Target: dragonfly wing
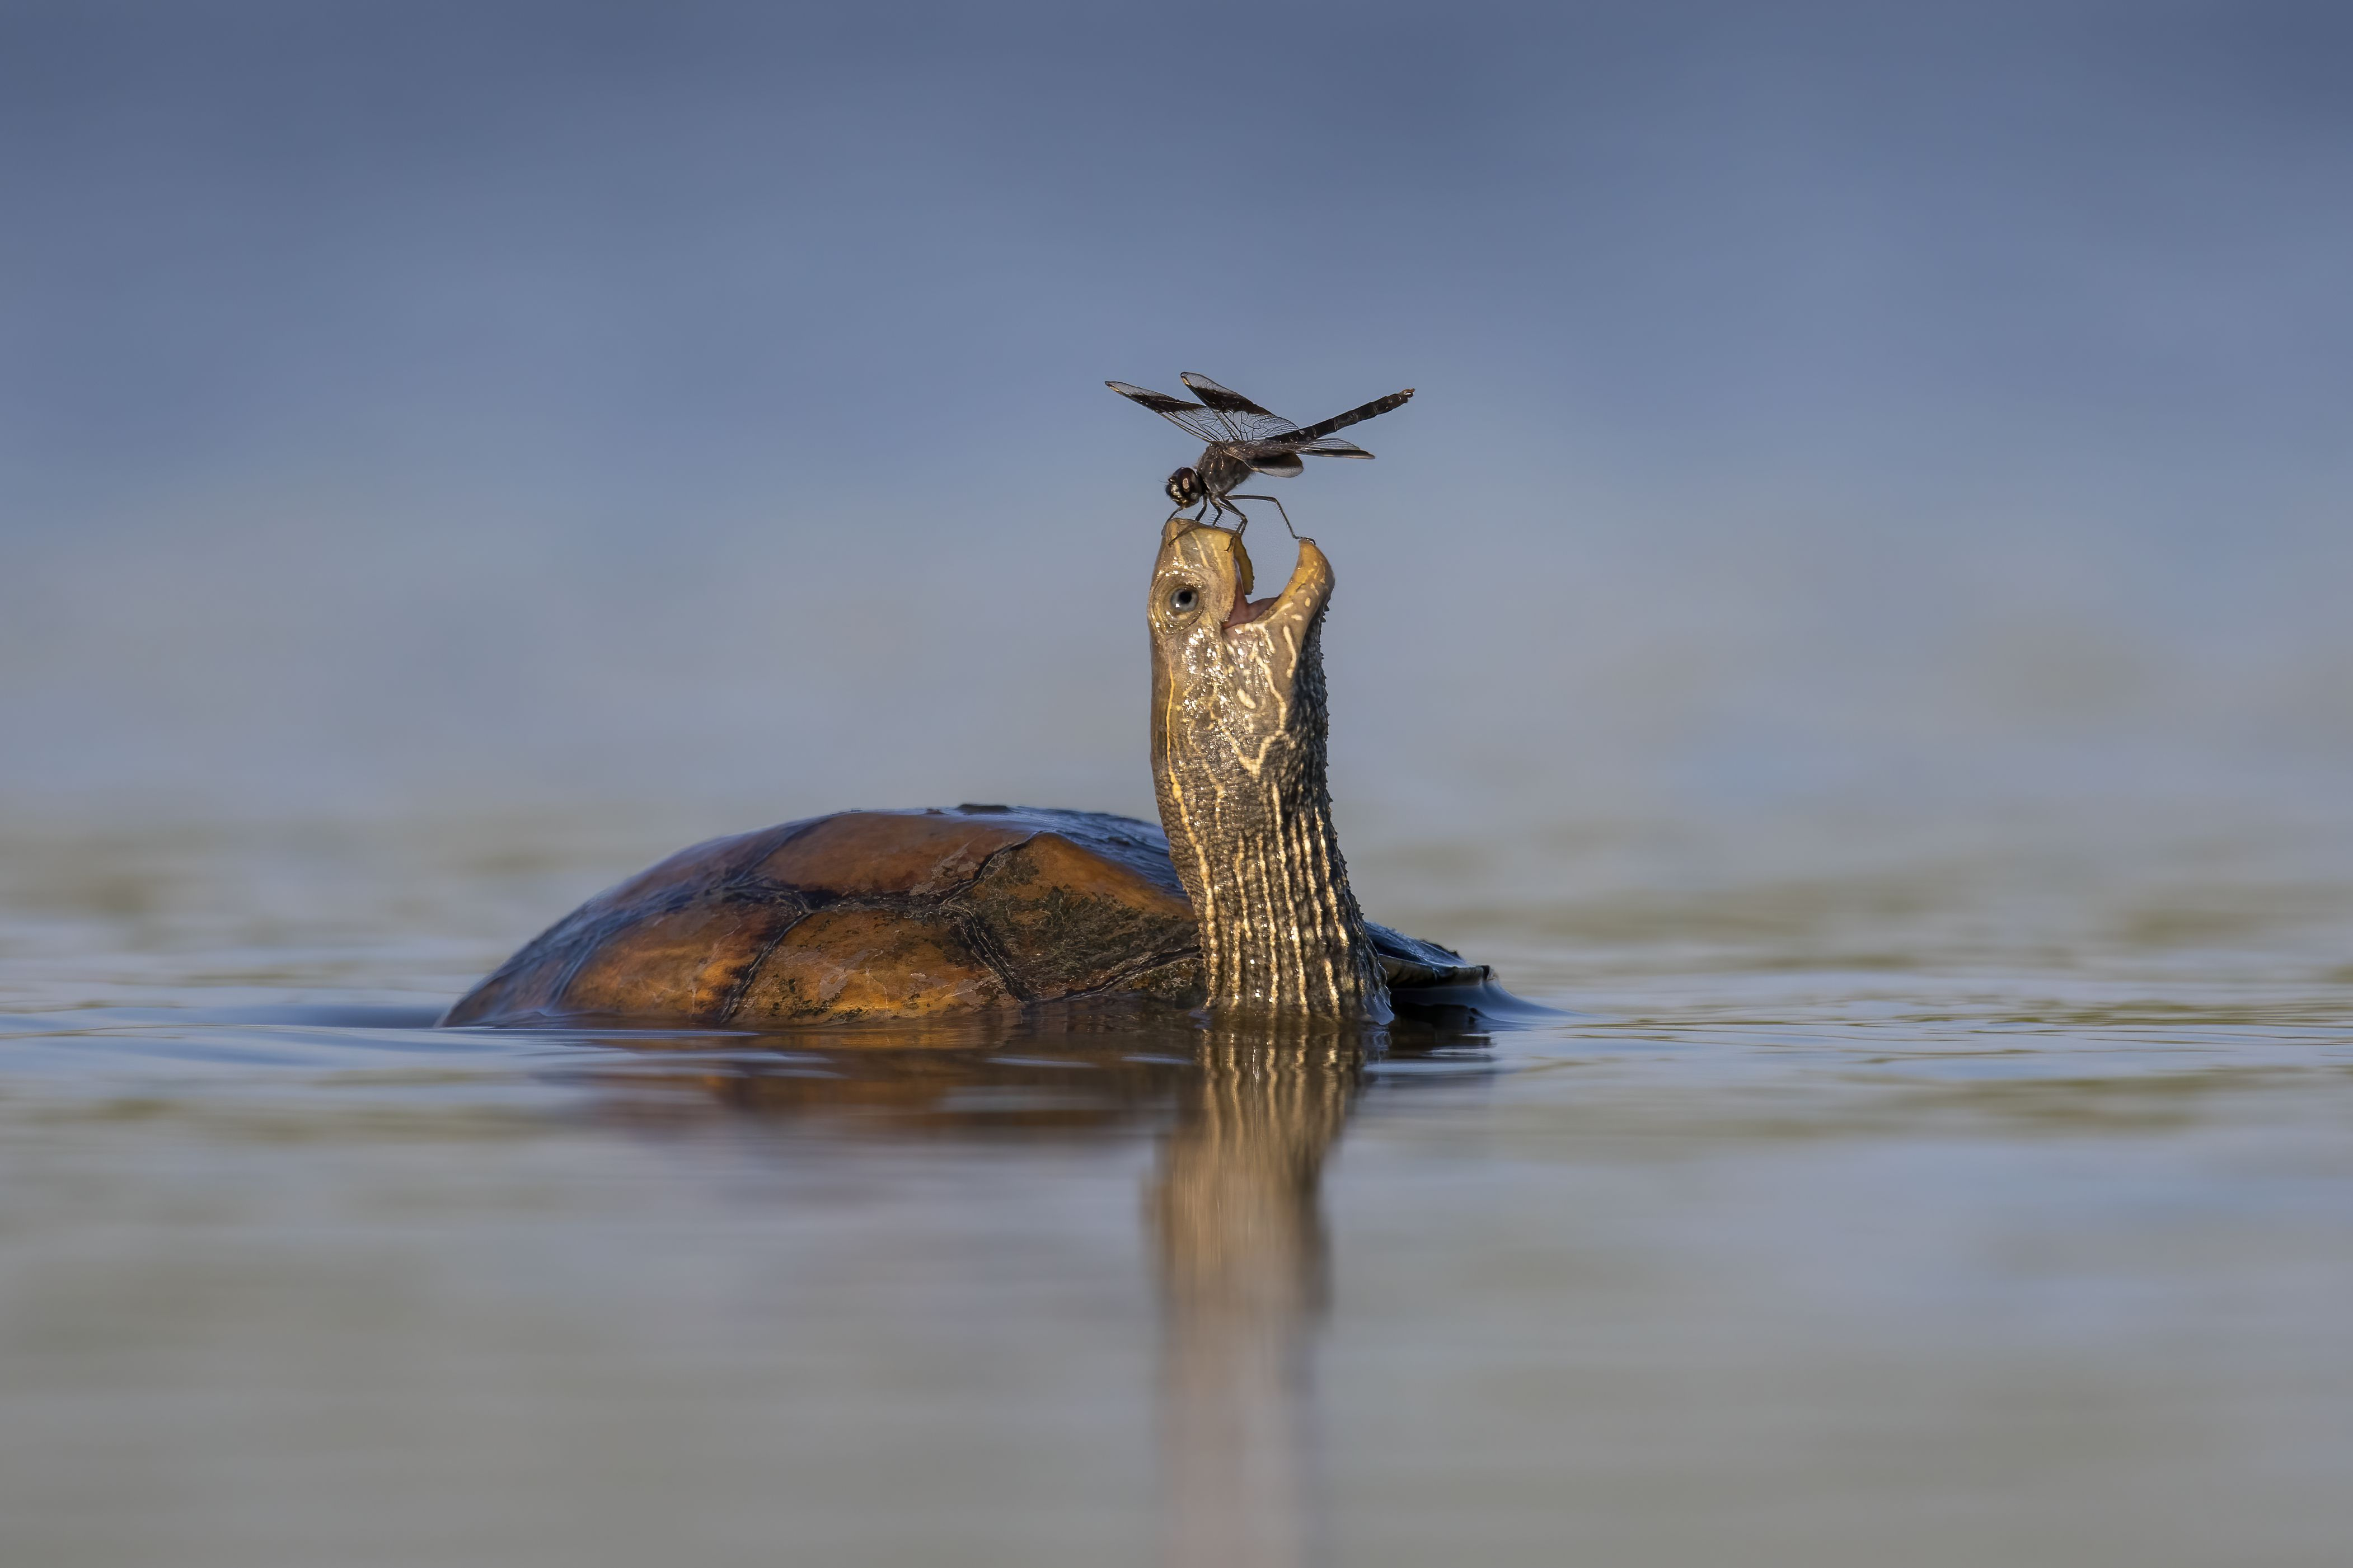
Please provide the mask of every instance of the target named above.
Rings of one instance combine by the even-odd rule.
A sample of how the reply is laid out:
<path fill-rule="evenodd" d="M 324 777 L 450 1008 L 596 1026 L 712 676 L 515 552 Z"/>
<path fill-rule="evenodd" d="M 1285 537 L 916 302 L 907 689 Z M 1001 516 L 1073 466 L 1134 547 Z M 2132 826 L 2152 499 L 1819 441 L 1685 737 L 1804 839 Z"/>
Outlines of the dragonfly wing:
<path fill-rule="evenodd" d="M 1304 468 L 1297 454 L 1287 449 L 1278 448 L 1273 450 L 1252 453 L 1248 459 L 1252 471 L 1274 477 L 1297 477 Z"/>
<path fill-rule="evenodd" d="M 1226 418 L 1235 428 L 1237 438 L 1256 441 L 1274 439 L 1296 430 L 1296 424 L 1271 413 L 1239 394 L 1200 374 L 1184 372 L 1180 379 L 1201 398 L 1202 403 Z"/>
<path fill-rule="evenodd" d="M 1335 437 L 1326 437 L 1293 447 L 1300 455 L 1370 459 L 1376 455 L 1347 440 Z"/>
<path fill-rule="evenodd" d="M 1158 414 L 1206 443 L 1225 443 L 1236 438 L 1234 431 L 1220 417 L 1203 405 L 1116 381 L 1107 381 L 1107 387 Z"/>

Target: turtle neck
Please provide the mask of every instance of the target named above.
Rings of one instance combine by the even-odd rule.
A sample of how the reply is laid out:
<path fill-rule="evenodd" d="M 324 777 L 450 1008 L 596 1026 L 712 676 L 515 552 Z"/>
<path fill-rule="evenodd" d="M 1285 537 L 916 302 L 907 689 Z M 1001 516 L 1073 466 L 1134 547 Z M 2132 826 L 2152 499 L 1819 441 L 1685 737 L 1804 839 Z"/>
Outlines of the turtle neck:
<path fill-rule="evenodd" d="M 1378 1022 L 1390 1016 L 1384 974 L 1348 880 L 1333 819 L 1326 774 L 1328 714 L 1319 636 L 1333 579 L 1328 562 L 1312 542 L 1303 540 L 1293 581 L 1275 600 L 1249 604 L 1249 564 L 1237 542 L 1215 529 L 1194 529 L 1166 542 L 1155 596 L 1166 595 L 1166 581 L 1224 580 L 1223 616 L 1208 616 L 1180 637 L 1165 632 L 1155 638 L 1153 742 L 1156 795 L 1174 861 L 1198 920 L 1204 979 L 1210 1005 L 1221 1013 Z"/>

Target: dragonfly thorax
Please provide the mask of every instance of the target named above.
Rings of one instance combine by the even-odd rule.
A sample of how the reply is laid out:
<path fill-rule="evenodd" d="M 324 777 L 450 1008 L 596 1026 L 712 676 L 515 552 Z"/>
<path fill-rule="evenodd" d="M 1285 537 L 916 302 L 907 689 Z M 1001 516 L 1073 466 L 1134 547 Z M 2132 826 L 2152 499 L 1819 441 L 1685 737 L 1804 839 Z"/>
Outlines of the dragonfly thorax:
<path fill-rule="evenodd" d="M 1246 479 L 1251 470 L 1251 466 L 1246 458 L 1229 447 L 1212 446 L 1206 448 L 1195 466 L 1194 471 L 1198 490 L 1214 497 L 1223 497 Z"/>

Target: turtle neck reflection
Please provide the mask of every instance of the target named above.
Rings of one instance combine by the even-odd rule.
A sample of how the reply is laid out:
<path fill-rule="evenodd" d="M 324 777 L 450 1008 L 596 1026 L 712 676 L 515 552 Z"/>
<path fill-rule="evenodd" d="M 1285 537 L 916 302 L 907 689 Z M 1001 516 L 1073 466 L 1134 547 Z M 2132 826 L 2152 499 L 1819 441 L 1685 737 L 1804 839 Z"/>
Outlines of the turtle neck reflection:
<path fill-rule="evenodd" d="M 1177 1121 L 1166 1140 L 1151 1200 L 1164 1316 L 1161 1423 L 1167 1568 L 1294 1568 L 1324 1558 L 1311 1362 L 1312 1333 L 1326 1302 L 1328 1250 L 1319 1190 L 1324 1158 L 1340 1135 L 1362 1082 L 1364 1054 L 1355 1042 L 1274 1039 L 1263 1031 L 1216 1033 L 1198 1052 L 1198 1072 L 1182 1089 Z"/>
<path fill-rule="evenodd" d="M 1121 1135 L 1174 1111 L 1145 1196 L 1161 1309 L 1159 1429 L 1166 1568 L 1303 1568 L 1324 1559 L 1309 1352 L 1326 1300 L 1327 1246 L 1321 1209 L 1321 1173 L 1364 1084 L 1367 1058 L 1397 1049 L 1392 1029 L 1303 1023 L 1201 1026 L 1195 1016 L 1133 1011 L 1114 1033 L 1091 1010 L 871 1032 L 856 1048 L 839 1048 L 841 1034 L 777 1037 L 715 1051 L 713 1036 L 622 1036 L 558 1075 L 597 1089 L 603 1112 L 650 1131 L 742 1121 L 830 1126 L 863 1140 L 1015 1134 L 1041 1141 Z"/>

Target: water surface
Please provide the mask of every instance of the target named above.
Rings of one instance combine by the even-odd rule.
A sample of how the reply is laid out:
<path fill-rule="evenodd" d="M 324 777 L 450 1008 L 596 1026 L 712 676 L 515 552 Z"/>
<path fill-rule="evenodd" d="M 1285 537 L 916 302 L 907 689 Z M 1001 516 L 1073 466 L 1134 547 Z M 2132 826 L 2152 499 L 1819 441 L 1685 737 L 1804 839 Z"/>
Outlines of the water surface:
<path fill-rule="evenodd" d="M 30 1565 L 1043 1564 L 1191 1563 L 2316 1564 L 2341 1562 L 2353 1512 L 2353 873 L 2326 836 L 2030 829 L 1863 850 L 1839 830 L 1778 853 L 1603 823 L 1502 846 L 1396 837 L 1357 854 L 1374 914 L 1496 961 L 1512 987 L 1570 1011 L 1530 1027 L 1300 1046 L 1160 1020 L 1086 1031 L 1061 1018 L 910 1036 L 595 1036 L 433 1030 L 438 1006 L 575 899 L 693 835 L 640 814 L 259 826 L 16 824 L 0 849 L 0 1560 Z"/>

